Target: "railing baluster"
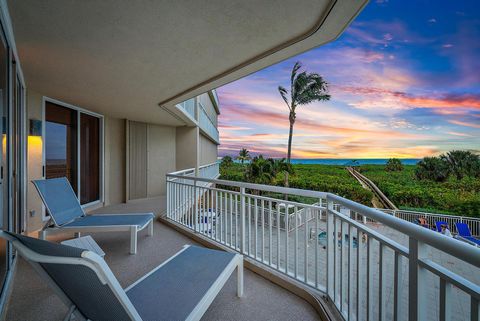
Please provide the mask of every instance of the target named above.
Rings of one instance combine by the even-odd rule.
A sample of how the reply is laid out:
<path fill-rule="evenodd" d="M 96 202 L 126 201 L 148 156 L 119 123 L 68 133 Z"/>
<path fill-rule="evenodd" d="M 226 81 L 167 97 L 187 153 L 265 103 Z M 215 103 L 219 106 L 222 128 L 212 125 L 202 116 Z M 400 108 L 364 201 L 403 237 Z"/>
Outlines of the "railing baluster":
<path fill-rule="evenodd" d="M 480 319 L 480 309 L 479 305 L 480 303 L 478 299 L 472 296 L 470 302 L 471 300 L 470 306 L 471 304 L 471 315 L 470 317 L 471 321 L 479 321 Z"/>
<path fill-rule="evenodd" d="M 318 244 L 319 240 L 318 225 L 319 215 L 321 219 L 321 210 L 314 210 L 315 216 L 315 222 L 314 229 L 313 238 L 315 249 L 315 255 L 314 253 L 315 259 L 314 269 L 315 277 L 315 288 L 318 289 L 319 287 L 319 276 L 318 269 L 319 271 L 318 260 Z"/>
<path fill-rule="evenodd" d="M 254 241 L 255 239 L 254 248 L 254 258 L 257 258 L 258 251 L 257 247 L 258 241 L 258 199 L 255 198 L 254 201 Z"/>
<path fill-rule="evenodd" d="M 351 319 L 352 309 L 353 295 L 353 291 L 351 290 L 353 277 L 353 263 L 352 265 L 354 251 L 353 250 L 354 244 L 353 233 L 353 229 L 352 225 L 348 224 L 349 245 L 348 250 L 348 265 L 347 288 L 347 297 L 348 301 L 347 310 L 347 319 L 349 320 Z M 357 247 L 358 245 L 358 239 L 357 241 Z"/>
<path fill-rule="evenodd" d="M 403 282 L 403 273 L 401 268 L 402 262 L 402 257 L 399 253 L 395 251 L 394 254 L 394 289 L 393 287 L 394 295 L 394 302 L 393 300 L 394 308 L 393 315 L 394 321 L 400 320 L 401 314 L 403 311 L 400 307 L 401 300 L 402 296 Z"/>
<path fill-rule="evenodd" d="M 245 188 L 241 186 L 240 190 L 241 194 L 240 198 L 241 204 L 241 214 L 240 212 L 241 230 L 240 238 L 241 244 L 241 253 L 244 254 L 246 250 L 245 247 L 245 199 Z"/>
<path fill-rule="evenodd" d="M 285 272 L 288 276 L 289 255 L 289 220 L 288 205 L 286 205 L 285 208 L 285 213 L 284 217 L 285 225 Z"/>
<path fill-rule="evenodd" d="M 262 225 L 261 223 L 262 231 L 261 236 L 262 240 L 261 253 L 262 262 L 265 262 L 265 223 L 264 225 L 265 221 L 264 210 L 265 210 L 264 205 L 264 201 L 262 198 L 261 203 L 261 219 Z"/>
<path fill-rule="evenodd" d="M 280 206 L 278 205 L 280 205 L 277 201 L 277 269 L 280 270 Z"/>
<path fill-rule="evenodd" d="M 233 197 L 237 195 L 233 194 L 230 194 L 230 217 L 229 215 L 230 223 L 230 247 L 234 247 L 233 238 Z"/>
<path fill-rule="evenodd" d="M 304 216 L 305 220 L 304 225 L 304 271 L 304 282 L 308 284 L 308 227 L 307 220 L 310 209 L 304 208 Z"/>
<path fill-rule="evenodd" d="M 385 290 L 384 269 L 383 271 L 384 263 L 384 247 L 382 243 L 379 243 L 379 277 L 378 275 L 379 281 L 378 293 L 379 297 L 379 308 L 378 306 L 379 312 L 378 319 L 381 321 L 385 319 L 385 309 L 384 302 L 385 304 L 384 296 Z"/>
<path fill-rule="evenodd" d="M 419 261 L 424 255 L 424 245 L 420 242 L 412 237 L 409 237 L 409 320 L 414 321 L 421 321 L 426 320 L 427 314 L 426 307 L 429 305 L 425 302 L 427 294 L 427 287 L 425 283 L 427 276 L 425 269 L 419 265 Z"/>
<path fill-rule="evenodd" d="M 252 197 L 248 196 L 248 234 L 248 255 L 251 256 L 252 239 L 251 226 L 251 198 Z"/>
<path fill-rule="evenodd" d="M 450 283 L 449 283 L 444 279 L 440 277 L 440 296 L 439 309 L 440 307 L 439 316 L 439 320 L 442 321 L 447 321 L 451 320 L 451 306 L 450 302 L 451 298 L 451 291 L 452 287 Z"/>
<path fill-rule="evenodd" d="M 373 279 L 372 260 L 373 262 L 371 250 L 372 252 L 372 248 L 373 240 L 371 237 L 368 237 L 367 243 L 366 272 L 366 285 L 367 283 L 366 290 L 367 291 L 366 298 L 366 320 L 371 320 L 373 317 L 372 313 L 373 311 L 373 302 L 372 298 L 373 286 Z"/>
<path fill-rule="evenodd" d="M 361 243 L 363 239 L 363 234 L 357 227 L 357 240 L 358 244 L 357 249 L 357 256 L 356 263 L 357 261 L 356 270 L 356 321 L 360 320 L 360 294 L 361 270 L 361 265 L 362 267 L 361 261 L 362 257 L 361 256 Z"/>
<path fill-rule="evenodd" d="M 298 210 L 297 206 L 294 206 L 294 213 L 293 217 L 295 222 L 294 223 L 295 229 L 295 233 L 294 238 L 295 236 L 294 243 L 294 272 L 295 278 L 298 278 L 298 248 L 297 250 L 298 244 Z M 288 211 L 288 205 L 287 207 L 287 213 Z"/>
<path fill-rule="evenodd" d="M 273 264 L 272 260 L 273 256 L 273 251 L 272 242 L 273 244 L 272 237 L 272 202 L 270 199 L 269 204 L 269 264 L 271 265 Z"/>
<path fill-rule="evenodd" d="M 333 210 L 333 202 L 327 198 L 327 206 L 326 217 L 327 225 L 326 223 L 327 245 L 327 254 L 326 258 L 327 268 L 327 275 L 326 279 L 327 287 L 327 293 L 331 298 L 335 299 L 334 294 L 334 284 L 335 274 L 334 257 L 334 253 L 333 253 L 336 241 L 336 237 L 334 233 L 334 228 L 333 224 L 334 220 L 334 215 L 331 211 Z M 331 236 L 333 232 L 333 237 Z"/>

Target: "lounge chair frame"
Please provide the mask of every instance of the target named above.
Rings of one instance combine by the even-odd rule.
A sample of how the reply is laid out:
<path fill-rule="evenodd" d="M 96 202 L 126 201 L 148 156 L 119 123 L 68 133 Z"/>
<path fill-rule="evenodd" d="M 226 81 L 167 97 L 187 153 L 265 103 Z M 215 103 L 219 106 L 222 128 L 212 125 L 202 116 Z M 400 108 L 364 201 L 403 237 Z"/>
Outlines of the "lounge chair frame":
<path fill-rule="evenodd" d="M 69 309 L 63 321 L 69 321 L 73 315 L 79 320 L 86 321 L 88 320 L 76 307 L 63 291 L 39 264 L 44 263 L 82 265 L 91 269 L 97 276 L 102 284 L 107 285 L 114 294 L 131 319 L 135 321 L 142 321 L 142 319 L 125 292 L 133 288 L 143 280 L 161 268 L 184 251 L 190 247 L 190 245 L 186 245 L 177 253 L 125 289 L 123 289 L 104 260 L 100 256 L 93 252 L 87 250 L 83 251 L 81 257 L 69 257 L 51 256 L 43 255 L 31 250 L 15 238 L 7 233 L 0 231 L 0 236 L 10 241 L 13 246 L 23 258 L 29 262 L 35 270 L 48 284 L 66 305 Z M 235 253 L 234 257 L 223 271 L 214 282 L 200 301 L 190 313 L 186 319 L 190 321 L 200 320 L 208 308 L 232 274 L 237 268 L 237 296 L 242 298 L 244 285 L 243 266 L 243 256 Z"/>
<path fill-rule="evenodd" d="M 35 181 L 32 181 L 46 209 L 50 215 L 50 218 L 40 231 L 38 233 L 39 239 L 46 240 L 47 236 L 50 235 L 68 232 L 73 232 L 77 238 L 81 233 L 88 232 L 130 232 L 130 254 L 136 254 L 137 250 L 138 233 L 147 227 L 148 227 L 147 236 L 153 236 L 153 212 L 152 215 L 152 219 L 143 225 L 142 226 L 134 225 L 115 225 L 93 226 L 66 226 L 57 224 L 54 217 L 51 213 L 52 213 L 44 196 L 37 185 Z M 80 206 L 82 214 L 77 218 L 86 217 L 87 215 Z M 113 216 L 122 215 L 124 214 L 100 214 L 103 216 Z M 144 215 L 148 213 L 130 213 L 126 215 Z M 73 189 L 70 184 L 66 184 L 69 186 L 71 192 L 74 193 Z M 69 222 L 64 224 L 71 223 Z"/>

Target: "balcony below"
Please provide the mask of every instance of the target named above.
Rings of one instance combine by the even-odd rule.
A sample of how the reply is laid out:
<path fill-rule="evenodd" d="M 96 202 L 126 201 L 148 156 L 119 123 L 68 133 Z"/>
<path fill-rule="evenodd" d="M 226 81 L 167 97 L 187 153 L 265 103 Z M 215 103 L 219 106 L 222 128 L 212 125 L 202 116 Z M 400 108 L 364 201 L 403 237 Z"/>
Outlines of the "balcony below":
<path fill-rule="evenodd" d="M 245 296 L 241 298 L 236 297 L 236 278 L 232 276 L 204 315 L 203 320 L 318 320 L 319 316 L 314 308 L 305 300 L 250 271 L 245 268 Z M 139 235 L 138 252 L 135 256 L 128 254 L 129 244 L 129 235 L 125 233 L 111 233 L 91 234 L 106 254 L 105 259 L 122 286 L 126 287 L 181 249 L 184 244 L 196 244 L 194 241 L 164 224 L 157 221 L 154 227 L 154 237 L 148 237 L 143 232 Z M 50 320 L 62 320 L 68 309 L 23 259 L 19 259 L 12 292 L 5 320 Z M 157 216 L 165 212 L 166 206 L 165 196 L 148 200 L 134 201 L 124 204 L 106 207 L 95 211 L 97 213 L 121 213 L 153 211 Z M 58 238 L 68 238 L 72 235 L 63 235 Z"/>

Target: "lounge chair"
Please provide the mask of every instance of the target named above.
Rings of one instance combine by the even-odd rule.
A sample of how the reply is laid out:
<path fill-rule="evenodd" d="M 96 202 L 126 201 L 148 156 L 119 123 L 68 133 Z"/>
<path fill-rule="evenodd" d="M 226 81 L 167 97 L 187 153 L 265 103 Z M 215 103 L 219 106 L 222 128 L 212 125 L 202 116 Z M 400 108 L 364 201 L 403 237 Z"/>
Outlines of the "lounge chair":
<path fill-rule="evenodd" d="M 125 289 L 123 289 L 104 260 L 93 252 L 12 233 L 0 231 L 0 237 L 9 240 L 21 256 L 26 259 L 69 308 L 68 312 L 64 320 L 70 320 L 73 314 L 76 320 L 114 321 L 135 320 L 153 321 L 168 320 L 199 320 L 213 301 L 233 272 L 237 269 L 237 296 L 243 296 L 243 259 L 242 255 L 192 246 L 186 246 L 176 254 Z"/>
<path fill-rule="evenodd" d="M 153 235 L 153 225 L 154 213 L 118 214 L 86 215 L 81 206 L 67 178 L 61 178 L 37 180 L 32 181 L 38 192 L 51 218 L 39 233 L 39 238 L 46 239 L 47 234 L 59 233 L 69 231 L 78 234 L 82 232 L 104 232 L 121 231 L 130 232 L 130 253 L 135 254 L 137 250 L 137 233 L 148 226 L 148 235 Z"/>
<path fill-rule="evenodd" d="M 448 228 L 449 224 L 446 222 L 441 221 L 437 221 L 435 222 L 436 230 L 436 231 L 441 233 L 442 231 L 441 225 L 442 227 L 442 225 L 446 225 Z"/>
<path fill-rule="evenodd" d="M 458 232 L 457 238 L 458 238 L 466 242 L 476 246 L 480 246 L 480 240 L 472 236 L 471 232 L 467 224 L 458 222 L 456 223 L 455 223 L 457 230 L 457 234 Z"/>

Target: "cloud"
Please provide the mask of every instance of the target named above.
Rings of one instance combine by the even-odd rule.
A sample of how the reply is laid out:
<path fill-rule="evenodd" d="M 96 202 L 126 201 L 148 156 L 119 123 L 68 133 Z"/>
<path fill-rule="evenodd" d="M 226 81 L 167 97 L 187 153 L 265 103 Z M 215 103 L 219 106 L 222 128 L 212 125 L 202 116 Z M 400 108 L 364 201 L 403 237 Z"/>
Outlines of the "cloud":
<path fill-rule="evenodd" d="M 435 23 L 438 21 L 434 18 L 432 18 L 427 21 L 430 23 Z"/>
<path fill-rule="evenodd" d="M 443 48 L 450 48 L 454 46 L 455 45 L 449 43 L 447 44 L 442 45 Z"/>
<path fill-rule="evenodd" d="M 468 137 L 472 137 L 474 136 L 466 133 L 465 133 L 450 131 L 448 132 L 446 133 L 448 134 L 453 135 L 455 136 Z"/>
<path fill-rule="evenodd" d="M 474 123 L 462 121 L 456 120 L 449 120 L 450 123 L 461 126 L 476 128 L 480 128 L 480 123 Z"/>

